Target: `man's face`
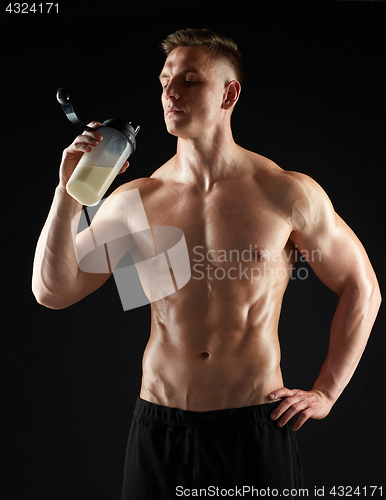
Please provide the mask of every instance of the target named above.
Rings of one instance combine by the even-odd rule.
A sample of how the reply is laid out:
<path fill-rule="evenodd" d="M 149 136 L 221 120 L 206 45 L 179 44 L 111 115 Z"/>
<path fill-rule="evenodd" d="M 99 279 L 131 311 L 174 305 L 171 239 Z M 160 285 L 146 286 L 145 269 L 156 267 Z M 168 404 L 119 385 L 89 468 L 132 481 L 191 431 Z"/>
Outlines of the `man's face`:
<path fill-rule="evenodd" d="M 232 70 L 225 61 L 214 59 L 204 48 L 186 47 L 178 47 L 169 54 L 161 73 L 160 80 L 163 88 L 162 99 L 165 121 L 168 132 L 181 138 L 197 138 L 208 132 L 219 124 L 224 118 L 224 111 L 222 105 L 226 91 L 226 84 L 233 79 Z"/>

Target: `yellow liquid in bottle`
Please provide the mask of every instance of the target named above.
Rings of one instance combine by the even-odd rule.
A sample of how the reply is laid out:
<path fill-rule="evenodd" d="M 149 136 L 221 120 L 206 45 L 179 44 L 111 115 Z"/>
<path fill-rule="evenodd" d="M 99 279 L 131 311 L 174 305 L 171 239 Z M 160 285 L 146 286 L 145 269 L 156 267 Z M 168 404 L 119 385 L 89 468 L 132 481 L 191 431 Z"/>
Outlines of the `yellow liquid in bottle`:
<path fill-rule="evenodd" d="M 80 166 L 75 170 L 66 186 L 67 192 L 83 205 L 92 205 L 100 201 L 99 193 L 106 182 L 113 172 L 113 168 L 94 166 Z"/>

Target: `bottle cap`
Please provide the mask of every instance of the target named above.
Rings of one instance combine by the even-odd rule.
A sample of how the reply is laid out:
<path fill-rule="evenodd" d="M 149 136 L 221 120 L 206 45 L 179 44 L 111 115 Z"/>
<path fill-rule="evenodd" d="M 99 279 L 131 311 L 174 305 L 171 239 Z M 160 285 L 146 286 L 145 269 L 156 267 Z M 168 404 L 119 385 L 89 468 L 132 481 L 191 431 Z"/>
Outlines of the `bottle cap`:
<path fill-rule="evenodd" d="M 102 124 L 102 126 L 113 128 L 121 132 L 126 136 L 133 147 L 133 153 L 136 148 L 136 142 L 135 138 L 140 129 L 139 125 L 133 122 L 127 122 L 126 120 L 118 118 L 105 120 Z M 78 128 L 91 131 L 96 129 L 87 126 L 78 118 L 74 110 L 68 91 L 62 88 L 58 88 L 56 96 L 58 101 L 61 105 L 63 110 L 70 122 Z"/>
<path fill-rule="evenodd" d="M 133 122 L 127 122 L 126 120 L 119 118 L 114 118 L 106 120 L 102 123 L 102 126 L 113 128 L 121 132 L 126 136 L 133 147 L 134 152 L 136 148 L 136 142 L 135 138 L 140 129 L 139 125 Z"/>

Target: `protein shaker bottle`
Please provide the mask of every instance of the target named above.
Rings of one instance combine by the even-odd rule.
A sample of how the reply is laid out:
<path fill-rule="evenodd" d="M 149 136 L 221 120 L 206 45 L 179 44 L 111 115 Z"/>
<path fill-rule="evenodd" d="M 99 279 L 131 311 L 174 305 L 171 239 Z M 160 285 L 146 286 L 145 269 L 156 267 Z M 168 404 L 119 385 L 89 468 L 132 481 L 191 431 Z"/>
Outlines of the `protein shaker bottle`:
<path fill-rule="evenodd" d="M 88 127 L 78 119 L 73 109 L 68 92 L 60 88 L 57 92 L 57 98 L 69 120 L 76 126 L 84 130 L 96 130 L 103 136 L 103 140 L 88 153 L 84 153 L 66 185 L 67 192 L 81 204 L 89 206 L 98 204 L 120 170 L 126 160 L 136 150 L 136 136 L 140 128 L 137 124 L 121 119 L 111 119 L 104 121 L 100 127 L 96 129 Z"/>

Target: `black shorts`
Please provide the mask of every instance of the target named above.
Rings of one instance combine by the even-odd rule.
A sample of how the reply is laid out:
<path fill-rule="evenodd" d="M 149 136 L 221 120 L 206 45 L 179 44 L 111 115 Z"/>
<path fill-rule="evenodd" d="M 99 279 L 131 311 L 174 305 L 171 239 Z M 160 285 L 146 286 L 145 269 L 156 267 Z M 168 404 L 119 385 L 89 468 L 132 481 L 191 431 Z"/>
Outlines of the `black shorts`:
<path fill-rule="evenodd" d="M 125 465 L 122 500 L 168 500 L 186 496 L 219 497 L 222 489 L 233 489 L 228 496 L 240 496 L 240 491 L 245 492 L 244 498 L 257 495 L 248 495 L 248 487 L 262 489 L 277 488 L 279 496 L 284 488 L 294 489 L 302 487 L 302 473 L 295 433 L 291 429 L 291 422 L 281 428 L 269 417 L 278 402 L 233 409 L 199 412 L 188 411 L 156 405 L 138 398 L 128 440 Z"/>

